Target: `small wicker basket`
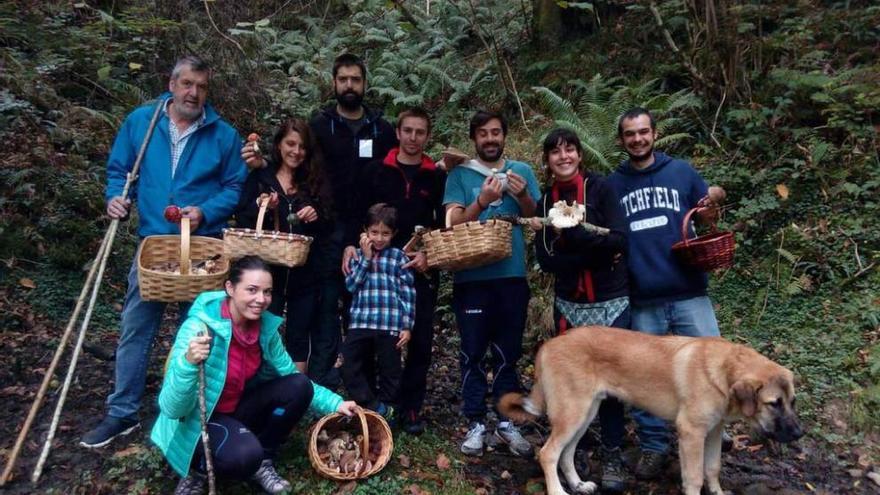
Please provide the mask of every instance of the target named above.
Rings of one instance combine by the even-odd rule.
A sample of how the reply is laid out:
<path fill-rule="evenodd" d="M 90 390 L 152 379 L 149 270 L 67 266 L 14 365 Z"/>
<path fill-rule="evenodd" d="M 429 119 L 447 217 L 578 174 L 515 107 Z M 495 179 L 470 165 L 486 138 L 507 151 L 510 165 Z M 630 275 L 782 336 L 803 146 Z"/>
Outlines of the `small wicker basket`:
<path fill-rule="evenodd" d="M 374 412 L 358 407 L 356 420 L 360 426 L 363 439 L 361 443 L 361 458 L 368 458 L 371 447 L 377 454 L 377 458 L 370 468 L 366 470 L 366 463 L 359 472 L 342 473 L 328 467 L 320 457 L 318 451 L 318 435 L 323 430 L 334 432 L 345 428 L 346 424 L 353 419 L 338 413 L 329 414 L 320 419 L 311 429 L 309 436 L 308 453 L 311 464 L 320 475 L 338 481 L 346 481 L 366 478 L 378 473 L 386 466 L 390 459 L 393 451 L 393 437 L 390 427 L 382 416 Z"/>
<path fill-rule="evenodd" d="M 138 252 L 137 265 L 140 294 L 143 301 L 174 302 L 192 301 L 202 292 L 221 288 L 229 270 L 229 259 L 223 256 L 223 243 L 218 239 L 199 236 L 190 236 L 189 218 L 182 218 L 181 223 L 181 235 L 158 235 L 146 237 L 142 242 Z M 218 257 L 216 262 L 220 264 L 220 271 L 211 274 L 199 275 L 190 273 L 192 259 L 206 260 L 214 257 Z M 170 273 L 151 269 L 155 264 L 170 261 L 180 261 L 180 273 Z"/>
<path fill-rule="evenodd" d="M 225 255 L 231 259 L 235 259 L 250 255 L 260 256 L 267 263 L 289 267 L 302 266 L 306 261 L 313 238 L 296 234 L 280 232 L 278 213 L 275 209 L 275 231 L 264 233 L 262 227 L 269 200 L 265 199 L 261 203 L 256 224 L 256 229 L 240 228 L 223 229 L 223 246 Z"/>
<path fill-rule="evenodd" d="M 512 252 L 512 223 L 506 220 L 496 219 L 466 222 L 449 227 L 451 210 L 447 210 L 446 226 L 448 227 L 425 232 L 417 233 L 407 246 L 419 246 L 426 252 L 428 267 L 451 271 L 457 271 L 491 264 L 511 256 Z"/>
<path fill-rule="evenodd" d="M 734 233 L 728 231 L 718 232 L 715 221 L 710 222 L 711 233 L 691 239 L 688 238 L 688 227 L 693 214 L 704 208 L 704 200 L 701 200 L 696 207 L 689 210 L 683 220 L 681 228 L 682 240 L 672 246 L 673 253 L 682 264 L 707 272 L 732 267 L 736 247 Z"/>

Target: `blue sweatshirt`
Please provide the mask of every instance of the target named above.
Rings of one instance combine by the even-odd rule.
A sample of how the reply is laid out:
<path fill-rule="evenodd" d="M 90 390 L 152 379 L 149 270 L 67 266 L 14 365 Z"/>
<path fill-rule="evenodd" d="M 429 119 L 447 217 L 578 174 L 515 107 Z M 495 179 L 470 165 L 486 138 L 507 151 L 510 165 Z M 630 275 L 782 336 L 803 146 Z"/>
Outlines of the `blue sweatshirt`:
<path fill-rule="evenodd" d="M 681 225 L 687 211 L 695 206 L 699 200 L 707 194 L 708 186 L 696 170 L 688 163 L 659 152 L 654 152 L 655 163 L 643 170 L 636 170 L 627 159 L 607 179 L 614 189 L 625 217 L 628 242 L 628 264 L 630 276 L 631 302 L 636 306 L 688 299 L 706 295 L 708 280 L 704 272 L 684 266 L 675 259 L 671 249 L 672 245 L 681 240 Z M 692 224 L 689 230 L 692 235 Z"/>
<path fill-rule="evenodd" d="M 205 123 L 191 135 L 184 149 L 173 178 L 171 170 L 170 120 L 164 113 L 160 115 L 141 164 L 138 179 L 129 196 L 137 203 L 139 218 L 138 234 L 142 237 L 160 234 L 179 234 L 179 227 L 164 219 L 165 206 L 175 204 L 181 207 L 197 205 L 205 216 L 194 235 L 219 236 L 235 209 L 247 174 L 247 168 L 240 156 L 242 140 L 234 128 L 220 117 L 211 105 L 205 104 Z M 121 194 L 128 174 L 132 169 L 155 108 L 154 102 L 135 110 L 126 118 L 115 139 L 107 164 L 107 181 L 105 196 L 107 200 Z M 172 95 L 165 93 L 159 98 L 163 102 Z"/>

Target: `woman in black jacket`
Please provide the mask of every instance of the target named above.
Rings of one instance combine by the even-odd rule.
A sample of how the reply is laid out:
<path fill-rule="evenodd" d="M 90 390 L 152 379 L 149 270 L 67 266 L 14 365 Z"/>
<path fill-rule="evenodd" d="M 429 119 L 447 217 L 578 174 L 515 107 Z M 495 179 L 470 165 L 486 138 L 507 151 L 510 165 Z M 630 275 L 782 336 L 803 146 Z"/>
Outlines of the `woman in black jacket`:
<path fill-rule="evenodd" d="M 276 214 L 280 231 L 309 236 L 315 238 L 305 265 L 291 269 L 273 265 L 273 301 L 268 311 L 281 316 L 286 306 L 286 346 L 297 368 L 304 373 L 308 372 L 308 357 L 320 327 L 316 317 L 319 299 L 319 283 L 316 262 L 318 240 L 326 235 L 330 224 L 331 200 L 322 160 L 308 124 L 304 120 L 295 118 L 283 123 L 274 135 L 270 158 L 266 167 L 252 172 L 246 180 L 236 214 L 238 227 L 255 228 L 261 197 L 269 197 L 269 209 L 263 221 L 263 230 L 274 231 Z"/>
<path fill-rule="evenodd" d="M 629 328 L 631 319 L 628 299 L 627 266 L 624 259 L 626 246 L 624 217 L 611 187 L 600 175 L 585 171 L 581 168 L 582 146 L 577 134 L 567 129 L 559 128 L 550 132 L 543 144 L 543 160 L 546 166 L 549 183 L 538 205 L 536 215 L 544 217 L 558 200 L 585 206 L 585 217 L 583 221 L 609 229 L 608 235 L 601 235 L 588 231 L 580 225 L 564 229 L 558 229 L 548 225 L 541 228 L 535 238 L 536 254 L 541 270 L 555 276 L 554 320 L 556 333 L 563 333 L 572 328 L 590 325 L 598 325 Z M 611 397 L 602 402 L 599 412 L 604 460 L 602 491 L 620 491 L 624 488 L 620 451 L 624 431 L 624 411 L 622 403 Z"/>

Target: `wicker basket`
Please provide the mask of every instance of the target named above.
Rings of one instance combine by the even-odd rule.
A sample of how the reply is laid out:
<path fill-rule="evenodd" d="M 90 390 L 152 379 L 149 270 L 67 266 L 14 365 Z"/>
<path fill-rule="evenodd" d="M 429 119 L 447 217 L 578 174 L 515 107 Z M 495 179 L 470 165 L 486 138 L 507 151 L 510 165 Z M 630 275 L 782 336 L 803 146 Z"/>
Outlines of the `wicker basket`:
<path fill-rule="evenodd" d="M 223 256 L 223 243 L 218 239 L 199 236 L 190 236 L 189 218 L 182 218 L 181 223 L 181 235 L 164 235 L 148 236 L 142 241 L 137 258 L 137 266 L 141 298 L 145 301 L 174 302 L 192 301 L 202 292 L 221 288 L 229 272 L 229 259 Z M 205 260 L 219 255 L 217 261 L 221 268 L 218 272 L 205 275 L 190 274 L 191 259 Z M 170 261 L 180 261 L 180 274 L 159 271 L 148 268 L 156 264 Z"/>
<path fill-rule="evenodd" d="M 250 255 L 255 255 L 260 257 L 268 263 L 290 267 L 302 266 L 306 262 L 311 244 L 313 240 L 310 236 L 279 232 L 279 220 L 277 208 L 275 212 L 275 231 L 264 233 L 262 227 L 268 203 L 268 199 L 261 203 L 256 224 L 256 230 L 244 228 L 232 228 L 223 230 L 223 246 L 224 254 L 231 259 L 235 259 Z"/>
<path fill-rule="evenodd" d="M 685 265 L 704 271 L 711 271 L 726 268 L 732 266 L 735 252 L 735 237 L 733 232 L 719 232 L 714 220 L 711 224 L 711 233 L 688 240 L 688 228 L 692 215 L 703 208 L 702 201 L 696 207 L 689 210 L 683 220 L 681 228 L 682 241 L 675 243 L 672 247 L 672 251 L 679 261 Z"/>
<path fill-rule="evenodd" d="M 512 252 L 512 223 L 506 220 L 494 219 L 466 222 L 449 227 L 451 210 L 447 210 L 446 223 L 447 227 L 430 231 L 416 232 L 404 250 L 425 250 L 428 267 L 452 271 L 457 271 L 487 265 L 511 256 Z"/>
<path fill-rule="evenodd" d="M 329 468 L 319 456 L 318 451 L 318 435 L 323 430 L 334 432 L 345 428 L 346 424 L 353 419 L 338 413 L 329 414 L 320 419 L 312 428 L 309 435 L 308 453 L 311 464 L 318 473 L 325 477 L 339 481 L 346 481 L 366 478 L 379 472 L 386 466 L 391 457 L 393 450 L 393 437 L 390 427 L 382 416 L 374 412 L 358 407 L 356 420 L 359 424 L 363 437 L 361 444 L 361 457 L 367 459 L 372 442 L 374 451 L 378 450 L 377 460 L 368 470 L 365 463 L 360 472 L 341 473 L 334 469 Z"/>

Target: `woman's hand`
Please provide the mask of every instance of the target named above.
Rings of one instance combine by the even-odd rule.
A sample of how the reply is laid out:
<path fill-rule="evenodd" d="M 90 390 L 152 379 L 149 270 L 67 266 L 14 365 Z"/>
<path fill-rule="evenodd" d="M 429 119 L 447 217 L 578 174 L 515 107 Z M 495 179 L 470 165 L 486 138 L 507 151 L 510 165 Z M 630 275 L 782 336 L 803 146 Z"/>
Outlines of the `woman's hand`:
<path fill-rule="evenodd" d="M 268 203 L 267 207 L 270 211 L 276 209 L 279 203 L 279 197 L 277 192 L 273 192 L 269 193 L 263 193 L 258 197 L 256 201 L 259 208 L 264 200 L 268 199 Z"/>
<path fill-rule="evenodd" d="M 355 401 L 343 401 L 337 408 L 336 412 L 337 412 L 350 417 L 356 414 L 357 405 Z"/>
<path fill-rule="evenodd" d="M 246 142 L 240 151 L 241 157 L 249 168 L 253 169 L 264 168 L 267 164 L 265 160 L 260 153 L 254 151 L 254 142 Z"/>
<path fill-rule="evenodd" d="M 296 212 L 297 217 L 302 221 L 306 223 L 314 222 L 318 219 L 318 215 L 316 210 L 311 206 L 305 206 Z"/>
<path fill-rule="evenodd" d="M 207 335 L 195 335 L 190 341 L 185 357 L 190 364 L 197 365 L 204 361 L 208 358 L 210 351 L 210 347 L 211 337 Z"/>

